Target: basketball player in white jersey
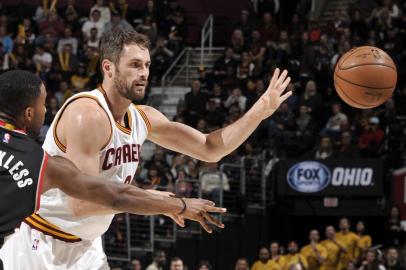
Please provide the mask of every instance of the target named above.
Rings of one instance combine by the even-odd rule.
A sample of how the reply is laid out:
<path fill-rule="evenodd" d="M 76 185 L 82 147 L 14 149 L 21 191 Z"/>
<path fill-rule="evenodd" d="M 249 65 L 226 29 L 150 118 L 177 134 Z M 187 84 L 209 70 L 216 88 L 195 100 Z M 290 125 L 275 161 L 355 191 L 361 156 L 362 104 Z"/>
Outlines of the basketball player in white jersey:
<path fill-rule="evenodd" d="M 207 162 L 215 162 L 231 152 L 244 142 L 262 121 L 274 113 L 277 109 L 292 93 L 283 93 L 290 80 L 285 70 L 281 75 L 278 68 L 274 73 L 267 91 L 263 95 L 247 113 L 233 124 L 209 134 L 203 134 L 192 128 L 182 124 L 170 121 L 161 113 L 152 107 L 132 105 L 131 101 L 143 99 L 148 78 L 150 62 L 149 43 L 146 37 L 132 30 L 117 30 L 104 35 L 101 41 L 100 58 L 103 77 L 102 85 L 89 93 L 81 93 L 69 99 L 57 114 L 44 143 L 44 149 L 51 155 L 62 155 L 72 161 L 84 172 L 91 175 L 96 175 L 119 182 L 130 183 L 134 175 L 139 162 L 141 146 L 146 139 L 167 148 Z M 115 212 L 103 206 L 69 197 L 58 189 L 47 191 L 41 198 L 41 207 L 37 215 L 30 217 L 36 221 L 41 221 L 44 226 L 40 228 L 31 222 L 23 223 L 18 233 L 25 237 L 13 237 L 19 241 L 15 252 L 29 262 L 21 267 L 12 269 L 109 269 L 102 245 L 100 236 L 108 229 Z M 203 210 L 200 218 L 196 219 L 206 231 L 212 232 L 206 221 L 222 226 Z M 174 218 L 179 224 L 183 224 L 182 213 Z M 35 246 L 35 251 L 28 251 Z"/>

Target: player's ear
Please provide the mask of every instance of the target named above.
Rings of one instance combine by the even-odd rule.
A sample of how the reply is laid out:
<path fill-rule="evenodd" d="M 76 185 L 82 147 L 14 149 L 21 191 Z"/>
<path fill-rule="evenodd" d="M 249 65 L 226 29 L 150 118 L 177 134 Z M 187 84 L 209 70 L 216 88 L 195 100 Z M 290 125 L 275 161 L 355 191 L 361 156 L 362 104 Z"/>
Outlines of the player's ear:
<path fill-rule="evenodd" d="M 24 119 L 29 120 L 27 121 L 32 121 L 34 116 L 34 108 L 30 106 L 28 107 L 24 110 Z"/>
<path fill-rule="evenodd" d="M 102 62 L 102 66 L 103 74 L 106 74 L 104 75 L 110 78 L 112 78 L 114 68 L 114 64 L 109 60 L 108 59 L 104 59 Z"/>

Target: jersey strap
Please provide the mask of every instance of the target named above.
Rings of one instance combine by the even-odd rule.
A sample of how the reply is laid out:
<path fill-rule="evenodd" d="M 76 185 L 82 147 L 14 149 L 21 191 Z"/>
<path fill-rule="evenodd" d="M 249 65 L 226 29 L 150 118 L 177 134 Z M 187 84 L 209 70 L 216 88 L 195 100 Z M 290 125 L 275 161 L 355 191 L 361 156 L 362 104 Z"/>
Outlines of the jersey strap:
<path fill-rule="evenodd" d="M 47 235 L 49 235 L 56 239 L 72 243 L 81 241 L 81 238 L 80 238 L 76 236 L 65 232 L 55 225 L 54 225 L 43 218 L 38 214 L 32 214 L 32 215 L 28 217 L 23 221 L 32 228 L 41 232 Z"/>
<path fill-rule="evenodd" d="M 36 195 L 36 203 L 35 212 L 39 210 L 40 206 L 40 198 L 42 193 L 43 183 L 44 174 L 47 166 L 49 156 L 48 155 L 44 150 L 43 157 L 43 158 L 39 174 L 38 179 Z"/>

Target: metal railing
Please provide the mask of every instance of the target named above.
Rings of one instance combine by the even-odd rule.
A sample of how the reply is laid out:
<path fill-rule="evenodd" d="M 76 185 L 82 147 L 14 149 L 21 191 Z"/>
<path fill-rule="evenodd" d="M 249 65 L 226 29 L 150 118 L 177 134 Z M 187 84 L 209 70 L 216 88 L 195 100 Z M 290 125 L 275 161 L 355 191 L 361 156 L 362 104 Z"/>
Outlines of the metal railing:
<path fill-rule="evenodd" d="M 109 260 L 120 261 L 125 261 L 129 262 L 131 259 L 131 238 L 130 221 L 130 214 L 126 213 L 127 214 L 119 214 L 115 216 L 111 224 L 110 228 L 103 237 L 103 245 Z"/>
<path fill-rule="evenodd" d="M 224 163 L 220 166 L 220 171 L 227 175 L 229 181 L 230 189 L 228 192 L 224 192 L 223 197 L 223 206 L 228 210 L 226 215 L 231 216 L 239 216 L 245 212 L 245 206 L 243 192 L 243 186 L 245 185 L 242 180 L 241 173 L 242 165 L 238 164 Z"/>
<path fill-rule="evenodd" d="M 199 179 L 187 179 L 175 182 L 174 192 L 176 195 L 184 197 L 203 198 L 214 200 L 221 207 L 225 207 L 229 210 L 225 217 L 234 218 L 245 214 L 247 210 L 251 209 L 256 210 L 262 210 L 266 208 L 267 198 L 271 196 L 267 184 L 267 178 L 276 160 L 272 151 L 264 150 L 259 155 L 252 157 L 242 157 L 238 163 L 222 163 L 218 171 L 202 172 Z M 115 217 L 109 230 L 104 237 L 104 246 L 109 260 L 124 261 L 130 261 L 131 252 L 150 252 L 154 251 L 154 242 L 166 242 L 175 243 L 178 237 L 186 237 L 199 236 L 203 233 L 200 224 L 193 222 L 188 222 L 185 228 L 178 227 L 173 221 L 166 217 L 158 216 L 143 216 L 128 214 L 122 214 Z M 202 189 L 204 178 L 208 174 L 212 174 L 212 177 L 216 177 L 218 182 L 218 193 L 208 192 L 204 193 Z M 221 222 L 223 216 L 218 216 Z M 270 187 L 275 189 L 271 182 Z M 225 190 L 224 186 L 229 186 Z"/>
<path fill-rule="evenodd" d="M 213 16 L 214 15 L 210 14 L 205 23 L 201 31 L 201 47 L 200 64 L 203 64 L 204 55 L 205 51 L 206 42 L 208 39 L 208 48 L 210 55 L 213 45 L 213 22 L 214 24 Z"/>
<path fill-rule="evenodd" d="M 186 76 L 185 85 L 189 85 L 190 79 L 188 66 L 190 65 L 190 55 L 193 50 L 193 48 L 189 47 L 185 47 L 174 60 L 165 73 L 162 77 L 161 80 L 161 86 L 163 90 L 163 93 L 165 93 L 167 88 L 173 85 L 174 82 L 183 71 L 186 70 Z M 181 63 L 184 58 L 186 60 L 182 63 Z M 178 68 L 177 70 L 175 69 Z"/>

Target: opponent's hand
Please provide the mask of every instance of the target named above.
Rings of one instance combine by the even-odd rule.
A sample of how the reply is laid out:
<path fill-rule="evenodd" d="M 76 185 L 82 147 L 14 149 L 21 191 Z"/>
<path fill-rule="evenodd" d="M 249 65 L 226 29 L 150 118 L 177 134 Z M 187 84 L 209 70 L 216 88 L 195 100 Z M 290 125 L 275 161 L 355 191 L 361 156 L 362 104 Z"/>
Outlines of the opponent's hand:
<path fill-rule="evenodd" d="M 268 87 L 264 94 L 261 97 L 256 105 L 261 118 L 263 120 L 267 118 L 273 114 L 284 101 L 292 95 L 291 91 L 284 93 L 284 92 L 290 81 L 290 77 L 287 77 L 288 72 L 285 70 L 280 74 L 279 68 L 276 68 L 273 75 Z"/>
<path fill-rule="evenodd" d="M 183 218 L 195 221 L 200 223 L 200 224 L 208 233 L 212 233 L 212 230 L 209 225 L 210 224 L 214 225 L 220 228 L 224 228 L 224 224 L 220 223 L 220 222 L 210 214 L 217 213 L 222 214 L 228 211 L 224 208 L 215 207 L 215 203 L 214 202 L 202 199 L 194 199 L 184 198 L 186 205 L 186 209 L 182 216 Z"/>
<path fill-rule="evenodd" d="M 166 214 L 164 215 L 172 219 L 175 223 L 181 227 L 183 227 L 185 226 L 183 217 L 179 216 L 181 215 L 173 214 Z M 151 189 L 147 189 L 146 191 L 160 196 L 169 197 L 174 197 L 175 195 L 174 193 L 166 191 L 162 191 Z"/>

